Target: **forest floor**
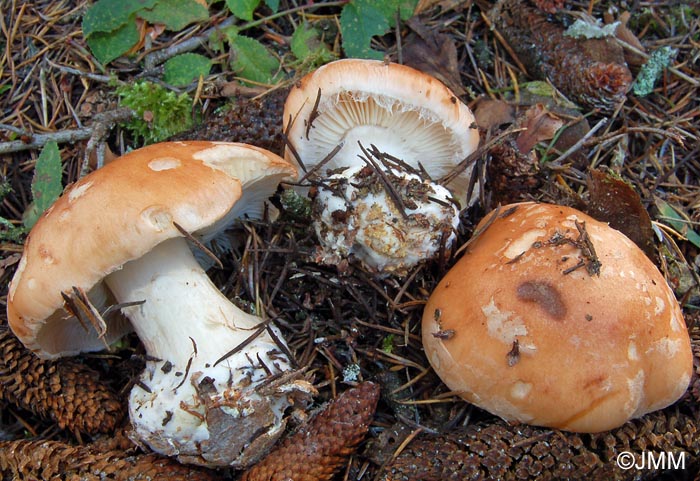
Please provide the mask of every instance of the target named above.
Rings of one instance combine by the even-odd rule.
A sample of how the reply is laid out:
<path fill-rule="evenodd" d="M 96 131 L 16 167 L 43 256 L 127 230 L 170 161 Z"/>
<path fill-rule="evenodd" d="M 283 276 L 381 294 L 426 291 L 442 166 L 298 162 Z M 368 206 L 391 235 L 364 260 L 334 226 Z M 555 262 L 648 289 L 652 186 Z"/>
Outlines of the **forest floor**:
<path fill-rule="evenodd" d="M 344 16 L 381 11 L 366 2 L 263 2 L 248 20 L 236 19 L 226 5 L 239 6 L 249 2 L 214 2 L 202 18 L 170 30 L 133 12 L 124 22 L 133 24 L 139 40 L 102 65 L 84 35 L 82 22 L 92 3 L 84 0 L 32 1 L 5 0 L 0 4 L 2 37 L 0 59 L 0 304 L 6 305 L 7 288 L 21 256 L 29 219 L 36 214 L 36 163 L 57 144 L 63 173 L 47 182 L 65 187 L 105 162 L 149 141 L 169 138 L 236 141 L 259 145 L 283 156 L 282 107 L 290 85 L 317 66 L 357 49 L 412 66 L 440 79 L 475 112 L 483 146 L 471 161 L 481 187 L 479 202 L 462 210 L 457 243 L 439 259 L 421 264 L 404 276 L 378 276 L 352 262 L 340 268 L 314 263 L 315 236 L 302 214 L 283 208 L 277 220 L 246 221 L 234 233 L 234 249 L 220 257 L 223 267 L 209 272 L 226 296 L 244 306 L 261 306 L 283 331 L 291 350 L 319 392 L 317 406 L 365 379 L 380 383 L 383 392 L 367 437 L 332 479 L 381 479 L 404 450 L 431 467 L 413 478 L 399 466 L 393 479 L 439 479 L 439 462 L 446 466 L 451 453 L 435 454 L 436 444 L 424 444 L 423 458 L 409 447 L 426 435 L 433 440 L 475 427 L 493 431 L 471 431 L 473 443 L 444 441 L 444 446 L 478 458 L 482 478 L 496 472 L 477 441 L 499 450 L 499 441 L 546 439 L 549 447 L 575 452 L 569 463 L 588 479 L 695 479 L 700 461 L 700 389 L 696 378 L 689 393 L 675 405 L 600 438 L 543 429 L 520 431 L 454 396 L 432 371 L 421 346 L 422 307 L 440 279 L 462 255 L 458 248 L 470 238 L 477 223 L 494 207 L 513 201 L 534 200 L 574 206 L 612 223 L 646 250 L 674 289 L 691 332 L 696 365 L 700 367 L 700 283 L 700 7 L 691 2 L 500 1 L 464 1 L 374 2 L 386 8 L 410 5 L 413 15 L 398 13 L 361 32 L 347 30 Z M 3 441 L 34 439 L 59 441 L 75 447 L 100 439 L 35 410 L 4 392 L 0 399 L 0 436 Z M 79 361 L 99 373 L 100 379 L 124 401 L 142 362 L 139 340 L 132 335 L 106 352 L 79 356 Z M 663 445 L 687 453 L 686 470 L 621 471 L 614 466 L 617 453 Z M 547 479 L 562 476 L 543 453 L 507 450 L 507 477 Z M 159 125 L 152 107 L 127 102 L 131 86 L 146 81 L 171 93 L 168 102 L 186 113 Z M 184 83 L 163 63 L 185 52 L 198 54 L 192 62 L 208 59 L 203 76 Z M 578 19 L 599 27 L 620 21 L 615 38 L 587 40 L 561 34 Z M 612 54 L 611 64 L 629 70 L 629 79 L 612 68 L 587 76 L 595 59 Z M 528 21 L 530 26 L 508 21 L 507 13 Z M 556 135 L 540 125 L 543 119 L 555 124 Z M 13 378 L 5 359 L 0 378 Z M 242 35 L 257 42 L 253 48 L 236 38 Z M 519 136 L 524 127 L 537 135 L 533 139 Z M 218 472 L 222 477 L 235 478 L 235 472 Z M 222 27 L 238 26 L 234 34 Z"/>

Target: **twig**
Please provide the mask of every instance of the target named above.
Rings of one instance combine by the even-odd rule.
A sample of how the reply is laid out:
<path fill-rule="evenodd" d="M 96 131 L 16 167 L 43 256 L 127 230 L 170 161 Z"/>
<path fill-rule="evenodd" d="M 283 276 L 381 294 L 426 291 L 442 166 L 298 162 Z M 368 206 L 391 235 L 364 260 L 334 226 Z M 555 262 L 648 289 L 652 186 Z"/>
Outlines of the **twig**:
<path fill-rule="evenodd" d="M 580 149 L 586 142 L 590 138 L 594 135 L 597 131 L 608 123 L 608 118 L 603 118 L 595 125 L 582 137 L 574 144 L 568 149 L 553 161 L 548 163 L 548 167 L 560 166 L 561 162 Z"/>
<path fill-rule="evenodd" d="M 132 109 L 126 108 L 120 108 L 115 110 L 95 115 L 93 124 L 89 127 L 65 130 L 42 134 L 27 132 L 5 124 L 0 124 L 0 129 L 11 131 L 27 139 L 0 143 L 0 154 L 5 154 L 42 148 L 47 142 L 54 141 L 58 143 L 73 143 L 89 139 L 86 149 L 85 158 L 81 167 L 81 176 L 87 172 L 89 154 L 98 147 L 115 124 L 128 120 L 135 115 Z M 98 168 L 103 163 L 98 160 Z"/>

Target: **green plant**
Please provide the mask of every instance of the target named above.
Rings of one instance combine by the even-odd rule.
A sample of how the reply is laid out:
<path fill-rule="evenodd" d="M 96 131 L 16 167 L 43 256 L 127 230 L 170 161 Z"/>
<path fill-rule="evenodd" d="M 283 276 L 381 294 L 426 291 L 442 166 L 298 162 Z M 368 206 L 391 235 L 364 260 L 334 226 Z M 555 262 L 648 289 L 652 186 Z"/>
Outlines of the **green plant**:
<path fill-rule="evenodd" d="M 135 136 L 136 140 L 142 139 L 144 144 L 149 144 L 158 142 L 190 128 L 192 124 L 191 106 L 193 101 L 187 93 L 177 94 L 159 85 L 145 81 L 124 85 L 117 88 L 117 92 L 121 105 L 131 108 L 137 114 L 134 119 L 123 126 Z"/>
<path fill-rule="evenodd" d="M 138 27 L 138 19 L 152 24 L 163 24 L 167 30 L 179 31 L 189 24 L 208 19 L 208 9 L 194 0 L 99 0 L 86 11 L 82 24 L 83 34 L 93 54 L 102 64 L 106 64 L 127 53 L 141 42 L 141 34 Z"/>
<path fill-rule="evenodd" d="M 371 48 L 371 39 L 375 36 L 383 35 L 396 23 L 397 19 L 406 20 L 412 16 L 418 0 L 352 0 L 343 7 L 340 18 L 343 48 L 347 57 L 383 59 L 383 54 Z"/>
<path fill-rule="evenodd" d="M 32 181 L 31 188 L 33 202 L 25 212 L 23 220 L 24 226 L 30 230 L 39 218 L 56 200 L 61 194 L 63 189 L 62 180 L 62 165 L 59 148 L 55 141 L 50 141 L 45 145 L 36 161 L 34 176 Z"/>

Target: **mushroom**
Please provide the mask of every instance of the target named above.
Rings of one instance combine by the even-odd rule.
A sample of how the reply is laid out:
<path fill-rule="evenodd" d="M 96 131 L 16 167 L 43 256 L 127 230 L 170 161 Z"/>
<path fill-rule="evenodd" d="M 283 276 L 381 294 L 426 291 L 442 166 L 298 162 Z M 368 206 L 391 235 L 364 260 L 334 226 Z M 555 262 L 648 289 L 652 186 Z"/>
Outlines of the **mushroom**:
<path fill-rule="evenodd" d="M 452 391 L 474 404 L 506 420 L 578 432 L 599 432 L 616 428 L 627 421 L 672 404 L 684 394 L 690 382 L 693 367 L 691 345 L 682 313 L 673 292 L 660 272 L 644 253 L 622 233 L 570 207 L 528 202 L 504 206 L 483 218 L 464 254 L 439 283 L 426 304 L 421 325 L 425 354 L 437 374 Z"/>
<path fill-rule="evenodd" d="M 354 254 L 371 270 L 404 273 L 420 260 L 432 257 L 455 240 L 455 235 L 442 236 L 443 226 L 458 225 L 459 205 L 474 199 L 466 199 L 471 175 L 471 166 L 458 166 L 478 147 L 479 137 L 472 112 L 443 84 L 433 77 L 404 65 L 371 60 L 345 59 L 327 64 L 304 77 L 292 88 L 285 104 L 284 127 L 289 143 L 285 153 L 287 160 L 297 163 L 310 173 L 315 172 L 318 213 L 313 225 L 323 245 L 320 260 L 336 263 L 338 255 Z M 368 174 L 364 167 L 371 167 L 381 179 L 387 194 L 379 197 L 355 192 L 351 195 L 327 185 L 326 179 L 351 185 L 364 182 Z M 411 196 L 416 189 L 426 195 L 414 208 L 402 206 L 400 196 Z M 366 225 L 363 212 L 373 212 L 386 225 L 380 229 Z M 425 241 L 413 244 L 407 240 L 430 231 L 438 232 Z M 415 232 L 415 224 L 428 224 L 428 228 Z M 443 186 L 438 181 L 449 176 L 449 181 Z M 403 189 L 405 194 L 393 192 Z"/>
<path fill-rule="evenodd" d="M 195 259 L 186 239 L 206 242 L 241 216 L 260 216 L 263 204 L 281 180 L 296 175 L 294 167 L 274 154 L 245 144 L 195 141 L 155 144 L 127 154 L 75 182 L 38 221 L 25 242 L 24 252 L 10 286 L 7 305 L 8 322 L 19 339 L 39 357 L 52 358 L 101 349 L 134 327 L 147 352 L 146 367 L 130 394 L 129 409 L 135 440 L 162 454 L 176 456 L 180 461 L 199 465 L 244 467 L 259 459 L 283 432 L 287 408 L 305 406 L 314 391 L 311 385 L 299 378 L 279 331 L 272 325 L 232 304 L 215 286 Z M 109 305 L 119 308 L 127 318 L 102 312 Z"/>

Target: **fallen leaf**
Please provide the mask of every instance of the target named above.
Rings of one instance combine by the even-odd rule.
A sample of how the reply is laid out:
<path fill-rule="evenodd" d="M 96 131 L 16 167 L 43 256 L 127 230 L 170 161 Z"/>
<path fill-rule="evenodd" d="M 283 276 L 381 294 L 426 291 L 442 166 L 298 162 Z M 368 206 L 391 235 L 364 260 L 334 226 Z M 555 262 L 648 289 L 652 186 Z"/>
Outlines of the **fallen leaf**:
<path fill-rule="evenodd" d="M 416 16 L 406 22 L 413 32 L 409 34 L 402 49 L 403 63 L 437 78 L 450 88 L 456 96 L 463 96 L 466 92 L 461 81 L 457 49 L 453 40 L 449 35 L 428 29 Z"/>
<path fill-rule="evenodd" d="M 543 104 L 535 104 L 529 108 L 524 114 L 521 124 L 526 130 L 522 131 L 516 139 L 516 144 L 519 150 L 524 153 L 528 152 L 537 144 L 542 141 L 552 139 L 556 133 L 564 124 L 563 120 L 551 112 Z"/>
<path fill-rule="evenodd" d="M 501 100 L 495 100 L 484 97 L 480 97 L 477 101 L 474 107 L 474 113 L 476 121 L 478 127 L 484 130 L 493 129 L 505 124 L 513 123 L 515 119 L 515 108 L 510 104 Z"/>
<path fill-rule="evenodd" d="M 639 195 L 631 186 L 613 175 L 597 170 L 590 170 L 588 180 L 589 200 L 586 212 L 597 220 L 607 223 L 624 234 L 642 249 L 652 261 L 656 261 L 656 255 L 653 242 L 653 231 L 650 216 L 642 203 Z"/>

